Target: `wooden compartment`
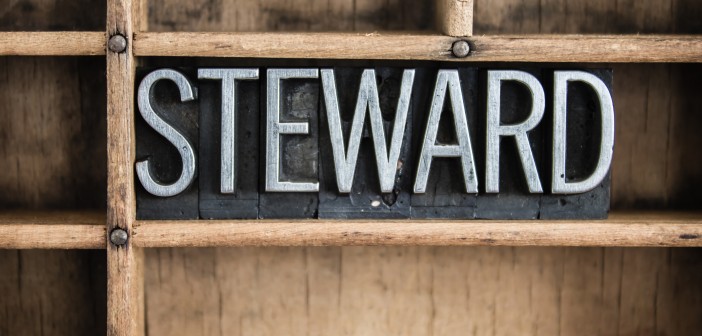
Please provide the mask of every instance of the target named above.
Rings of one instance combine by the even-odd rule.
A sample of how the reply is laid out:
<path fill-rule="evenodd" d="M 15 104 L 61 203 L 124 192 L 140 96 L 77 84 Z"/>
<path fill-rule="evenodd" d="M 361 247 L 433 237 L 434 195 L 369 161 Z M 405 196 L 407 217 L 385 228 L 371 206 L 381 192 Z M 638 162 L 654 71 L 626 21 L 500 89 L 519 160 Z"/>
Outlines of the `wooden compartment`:
<path fill-rule="evenodd" d="M 69 209 L 105 210 L 106 180 L 106 149 L 105 98 L 104 59 L 89 57 L 1 57 L 0 62 L 0 77 L 5 79 L 0 82 L 0 126 L 3 130 L 0 145 L 0 184 L 0 207 L 7 209 L 44 210 Z"/>
<path fill-rule="evenodd" d="M 702 298 L 699 249 L 640 248 L 440 247 L 298 247 L 171 249 L 147 250 L 145 264 L 146 321 L 149 335 L 343 334 L 478 335 L 550 334 L 579 335 L 691 335 L 701 328 Z M 549 223 L 532 230 L 538 223 L 485 222 L 480 224 L 462 223 L 388 223 L 292 222 L 286 223 L 214 222 L 200 229 L 198 222 L 141 222 L 137 228 L 137 242 L 143 246 L 331 245 L 360 244 L 404 245 L 459 244 L 469 238 L 466 244 L 509 245 L 578 245 L 582 237 L 590 245 L 655 245 L 664 232 L 639 239 L 633 237 L 650 227 L 670 228 L 680 219 L 680 228 L 699 221 L 702 161 L 696 153 L 702 142 L 702 134 L 697 131 L 702 105 L 696 95 L 702 87 L 699 64 L 604 64 L 615 69 L 616 144 L 613 168 L 613 215 L 608 221 Z M 496 1 L 475 3 L 476 40 L 482 34 L 599 33 L 701 34 L 702 28 L 693 18 L 702 6 L 692 1 L 631 3 L 570 1 Z M 151 30 L 178 31 L 280 31 L 338 30 L 325 19 L 311 27 L 318 13 L 298 10 L 304 6 L 278 2 L 280 6 L 295 6 L 290 15 L 298 25 L 268 24 L 259 3 L 256 25 L 241 26 L 237 21 L 211 14 L 220 10 L 227 14 L 227 4 L 207 4 L 203 13 L 194 20 L 156 4 L 149 9 Z M 386 30 L 379 16 L 363 26 L 343 30 Z M 356 20 L 358 12 L 350 9 L 335 18 L 341 25 Z M 564 36 L 565 48 L 577 49 L 577 38 Z M 647 224 L 625 232 L 617 228 L 643 221 Z M 205 36 L 172 34 L 173 41 Z M 193 56 L 194 46 L 173 54 Z M 203 54 L 217 56 L 216 51 L 203 47 Z M 222 35 L 212 35 L 212 41 L 228 39 Z M 284 40 L 290 36 L 283 34 L 270 37 Z M 341 233 L 358 231 L 352 238 Z M 351 2 L 337 1 L 340 7 Z M 416 25 L 408 30 L 424 29 Z M 624 56 L 617 63 L 627 63 Z"/>
<path fill-rule="evenodd" d="M 0 77 L 0 232 L 0 331 L 0 335 L 94 335 L 103 333 L 106 327 L 106 253 L 102 251 L 64 250 L 12 250 L 44 248 L 79 249 L 104 247 L 106 196 L 105 60 L 101 57 L 81 57 L 65 55 L 104 55 L 104 33 L 87 31 L 103 31 L 105 24 L 105 1 L 64 1 L 5 1 L 0 12 Z M 49 57 L 30 57 L 21 55 L 58 55 Z"/>
<path fill-rule="evenodd" d="M 0 335 L 103 335 L 106 328 L 106 286 L 105 251 L 16 250 L 0 250 Z"/>
<path fill-rule="evenodd" d="M 149 335 L 476 335 L 695 335 L 702 325 L 699 317 L 702 310 L 702 271 L 702 251 L 697 249 L 625 248 L 461 247 L 294 247 L 246 248 L 155 249 L 147 251 L 145 268 L 146 320 Z"/>
<path fill-rule="evenodd" d="M 464 60 L 451 57 L 451 44 L 459 38 L 439 34 L 434 27 L 443 23 L 434 1 L 387 1 L 351 0 L 309 1 L 109 0 L 105 2 L 11 1 L 0 23 L 0 104 L 0 140 L 0 248 L 106 248 L 107 253 L 80 251 L 1 251 L 0 273 L 1 305 L 0 334 L 99 334 L 106 328 L 109 335 L 445 334 L 696 335 L 702 328 L 702 205 L 700 103 L 702 48 L 702 5 L 698 0 L 604 1 L 564 0 L 503 0 L 475 3 L 473 54 Z M 136 221 L 134 217 L 133 81 L 136 64 L 149 57 L 206 57 L 409 60 L 486 64 L 492 62 L 560 63 L 562 67 L 613 66 L 616 116 L 615 154 L 612 169 L 612 216 L 605 221 L 411 221 L 402 223 L 370 221 Z M 106 36 L 121 33 L 129 40 L 126 52 L 106 51 Z M 107 230 L 125 228 L 131 236 L 124 247 L 105 243 Z M 65 17 L 54 16 L 62 8 L 76 8 Z M 70 300 L 78 300 L 78 309 L 65 309 Z M 83 56 L 107 54 L 106 61 Z"/>

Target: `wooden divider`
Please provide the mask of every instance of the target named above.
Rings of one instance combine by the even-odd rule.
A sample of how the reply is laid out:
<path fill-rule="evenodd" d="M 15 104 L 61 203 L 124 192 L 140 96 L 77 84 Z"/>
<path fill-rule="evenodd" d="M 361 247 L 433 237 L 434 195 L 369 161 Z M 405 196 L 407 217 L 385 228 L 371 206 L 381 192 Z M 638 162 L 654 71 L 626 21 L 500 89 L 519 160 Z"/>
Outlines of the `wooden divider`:
<path fill-rule="evenodd" d="M 346 59 L 417 60 L 464 62 L 547 62 L 551 63 L 574 62 L 590 63 L 669 62 L 702 62 L 702 40 L 696 36 L 674 35 L 513 35 L 477 36 L 468 38 L 472 45 L 471 55 L 463 58 L 454 57 L 451 52 L 452 44 L 459 39 L 443 35 L 387 33 L 249 33 L 168 32 L 164 33 L 139 33 L 135 36 L 134 49 L 135 56 L 233 57 L 266 58 Z"/>
<path fill-rule="evenodd" d="M 472 36 L 473 32 L 473 0 L 437 0 L 436 3 L 437 6 L 436 11 L 436 26 L 441 33 L 446 35 L 459 37 L 468 36 Z"/>
<path fill-rule="evenodd" d="M 583 221 L 552 220 L 548 221 L 443 220 L 387 220 L 383 221 L 361 220 L 279 220 L 228 221 L 224 220 L 206 221 L 145 221 L 137 223 L 134 245 L 146 247 L 275 246 L 494 246 L 674 246 L 686 247 L 702 246 L 702 216 L 689 213 L 640 213 L 612 214 L 608 220 Z"/>
<path fill-rule="evenodd" d="M 80 56 L 105 55 L 105 34 L 102 32 L 0 32 L 0 56 L 8 55 L 43 56 Z"/>
<path fill-rule="evenodd" d="M 134 83 L 136 62 L 132 50 L 132 37 L 140 21 L 140 6 L 135 4 L 136 0 L 108 0 L 107 5 L 107 39 L 118 34 L 126 39 L 126 50 L 119 52 L 107 50 L 107 143 L 108 148 L 107 243 L 107 334 L 111 336 L 123 335 L 135 336 L 144 334 L 143 272 L 142 274 L 143 251 L 133 246 L 129 238 L 124 245 L 114 245 L 109 238 L 112 230 L 124 230 L 131 236 L 136 210 L 133 169 L 135 152 L 134 147 Z"/>

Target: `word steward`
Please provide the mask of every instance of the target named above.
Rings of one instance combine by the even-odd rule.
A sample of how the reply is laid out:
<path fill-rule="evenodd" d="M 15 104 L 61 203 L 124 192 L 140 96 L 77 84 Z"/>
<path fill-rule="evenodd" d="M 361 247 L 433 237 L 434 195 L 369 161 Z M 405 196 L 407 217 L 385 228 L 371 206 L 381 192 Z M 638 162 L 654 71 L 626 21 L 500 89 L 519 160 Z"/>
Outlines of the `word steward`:
<path fill-rule="evenodd" d="M 199 184 L 195 204 L 203 202 L 202 180 L 207 180 L 207 211 L 215 215 L 205 216 L 201 204 L 193 218 L 267 218 L 271 217 L 392 218 L 494 218 L 589 217 L 577 206 L 542 217 L 543 203 L 524 216 L 519 210 L 502 214 L 494 209 L 504 195 L 506 209 L 518 206 L 509 202 L 514 193 L 526 209 L 535 207 L 524 199 L 556 199 L 558 204 L 573 202 L 572 195 L 590 194 L 604 183 L 608 202 L 608 178 L 614 140 L 614 109 L 607 81 L 611 81 L 611 71 L 479 69 L 357 68 L 203 68 L 195 70 L 156 69 L 143 76 L 137 89 L 137 102 L 142 124 L 138 130 L 136 171 L 145 208 L 158 209 L 158 201 L 187 204 L 176 200 Z M 286 194 L 299 198 L 297 206 L 312 208 L 305 217 L 273 211 L 271 215 L 261 214 L 261 206 L 296 206 Z M 170 167 L 159 166 L 156 156 L 165 145 L 172 155 Z M 248 188 L 244 215 L 231 211 Z M 491 210 L 480 216 L 480 199 L 493 197 Z M 140 147 L 143 132 L 159 138 L 160 146 L 150 143 Z M 179 217 L 162 213 L 144 217 L 162 218 Z M 569 141 L 586 148 L 584 156 Z M 596 217 L 601 216 L 603 200 L 599 204 Z M 182 119 L 198 119 L 189 126 Z M 171 87 L 170 97 L 167 89 L 157 90 L 159 86 Z M 165 174 L 158 169 L 172 170 Z"/>

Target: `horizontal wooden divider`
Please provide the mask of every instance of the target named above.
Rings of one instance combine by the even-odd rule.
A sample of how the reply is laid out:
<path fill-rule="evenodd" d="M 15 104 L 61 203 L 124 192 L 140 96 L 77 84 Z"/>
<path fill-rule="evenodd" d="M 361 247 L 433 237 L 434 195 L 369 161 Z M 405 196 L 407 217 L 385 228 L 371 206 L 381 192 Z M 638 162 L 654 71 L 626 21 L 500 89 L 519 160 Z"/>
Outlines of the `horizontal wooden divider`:
<path fill-rule="evenodd" d="M 660 62 L 702 62 L 702 36 L 690 35 L 513 35 L 476 36 L 460 38 L 441 35 L 386 33 L 228 33 L 181 32 L 164 33 L 143 32 L 135 34 L 134 55 L 139 56 L 186 56 L 209 57 L 276 58 L 421 60 L 472 62 L 575 62 L 579 63 Z M 460 39 L 470 40 L 472 52 L 467 58 L 456 58 L 451 54 L 452 43 Z"/>
<path fill-rule="evenodd" d="M 36 212 L 24 211 L 0 213 L 0 248 L 7 249 L 105 249 L 105 212 L 91 211 L 40 211 Z"/>
<path fill-rule="evenodd" d="M 105 32 L 81 32 L 66 31 L 62 32 L 0 32 L 0 56 L 8 56 L 12 55 L 25 56 L 82 56 L 105 55 L 106 49 L 106 41 Z"/>
<path fill-rule="evenodd" d="M 702 215 L 685 213 L 665 213 L 659 214 L 627 213 L 612 215 L 610 219 L 599 221 L 526 221 L 460 220 L 456 221 L 434 220 L 389 220 L 383 221 L 355 220 L 345 221 L 323 220 L 267 220 L 193 221 L 139 221 L 134 229 L 133 242 L 136 246 L 149 247 L 263 246 L 331 246 L 376 245 L 428 245 L 553 246 L 702 246 Z"/>

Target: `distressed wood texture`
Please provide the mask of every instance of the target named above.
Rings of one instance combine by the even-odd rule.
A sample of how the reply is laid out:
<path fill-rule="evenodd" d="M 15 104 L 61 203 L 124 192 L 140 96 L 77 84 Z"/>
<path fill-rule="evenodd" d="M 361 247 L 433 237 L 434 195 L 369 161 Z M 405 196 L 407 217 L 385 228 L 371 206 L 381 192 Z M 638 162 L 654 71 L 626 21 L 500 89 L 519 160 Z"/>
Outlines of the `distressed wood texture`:
<path fill-rule="evenodd" d="M 105 41 L 105 34 L 102 32 L 0 32 L 0 56 L 15 55 L 42 55 L 47 56 L 54 55 L 58 56 L 67 55 L 74 55 L 78 56 L 83 55 L 104 55 L 106 46 Z"/>
<path fill-rule="evenodd" d="M 107 151 L 108 155 L 107 216 L 107 335 L 112 336 L 136 336 L 144 334 L 143 285 L 143 251 L 133 246 L 130 238 L 125 245 L 117 246 L 111 243 L 109 239 L 110 232 L 115 229 L 125 230 L 131 237 L 136 208 L 134 182 L 135 148 L 134 90 L 136 61 L 133 55 L 131 39 L 135 30 L 139 30 L 141 21 L 140 2 L 136 0 L 107 0 L 106 32 L 108 37 L 119 34 L 127 38 L 127 49 L 121 53 L 108 52 L 106 57 L 107 69 Z"/>
<path fill-rule="evenodd" d="M 105 290 L 106 284 L 105 273 L 105 251 L 6 250 L 0 250 L 0 335 L 64 335 L 91 336 L 104 334 L 105 326 Z M 102 240 L 99 246 L 104 247 Z"/>
<path fill-rule="evenodd" d="M 99 249 L 104 247 L 105 227 L 105 217 L 103 212 L 93 211 L 36 211 L 32 212 L 26 211 L 13 211 L 0 214 L 0 249 L 35 249 L 39 248 L 46 249 Z"/>
<path fill-rule="evenodd" d="M 434 0 L 405 1 L 401 0 L 344 0 L 322 1 L 307 0 L 299 1 L 269 0 L 231 0 L 227 1 L 213 0 L 178 1 L 176 6 L 171 0 L 149 0 L 149 28 L 153 31 L 236 31 L 244 32 L 277 31 L 363 31 L 386 30 L 430 30 L 434 28 Z"/>
<path fill-rule="evenodd" d="M 3 0 L 0 10 L 0 31 L 103 31 L 105 26 L 105 9 L 106 1 L 76 0 L 67 1 L 63 0 Z"/>
<path fill-rule="evenodd" d="M 511 221 L 485 220 L 453 221 L 425 220 L 366 220 L 344 221 L 333 220 L 225 221 L 158 221 L 140 222 L 135 229 L 134 245 L 144 247 L 183 247 L 230 246 L 332 246 L 383 245 L 450 245 L 539 246 L 679 246 L 702 247 L 702 216 L 690 214 L 660 213 L 635 213 L 631 214 L 611 215 L 611 219 L 604 221 Z"/>
<path fill-rule="evenodd" d="M 0 138 L 0 191 L 0 208 L 21 209 L 103 209 L 105 205 L 105 157 L 105 120 L 103 112 L 105 105 L 105 78 L 99 75 L 105 71 L 104 62 L 97 58 L 46 58 L 0 57 Z"/>
<path fill-rule="evenodd" d="M 157 249 L 147 251 L 146 279 L 149 334 L 155 335 L 489 335 L 696 335 L 701 328 L 699 313 L 702 309 L 702 253 L 699 249 L 613 248 L 535 248 L 357 247 L 281 248 Z"/>
<path fill-rule="evenodd" d="M 105 81 L 104 77 L 97 75 L 104 72 L 104 62 L 97 58 L 43 58 L 1 57 L 0 62 L 0 160 L 0 219 L 0 247 L 5 248 L 104 248 L 105 166 L 105 117 Z M 105 328 L 105 270 L 104 253 L 67 251 L 0 251 L 0 335 L 92 335 L 103 333 Z M 23 209 L 22 214 L 9 209 Z M 47 209 L 62 209 L 52 213 Z M 96 283 L 96 277 L 103 279 Z"/>
<path fill-rule="evenodd" d="M 137 56 L 191 56 L 214 57 L 289 58 L 420 60 L 470 62 L 548 62 L 613 63 L 646 62 L 654 63 L 667 62 L 702 62 L 702 42 L 699 37 L 690 35 L 510 35 L 476 36 L 469 38 L 472 44 L 471 56 L 464 58 L 454 58 L 451 53 L 451 45 L 457 39 L 448 36 L 424 34 L 374 33 L 363 34 L 353 33 L 164 33 L 143 32 L 135 36 L 134 51 Z"/>
<path fill-rule="evenodd" d="M 474 0 L 440 0 L 436 1 L 437 8 L 436 23 L 437 29 L 443 34 L 451 36 L 471 36 L 473 33 L 473 4 Z"/>
<path fill-rule="evenodd" d="M 0 244 L 1 248 L 104 248 L 105 232 L 106 159 L 105 102 L 105 64 L 103 58 L 81 57 L 5 57 L 0 57 L 0 199 Z M 99 251 L 0 250 L 0 335 L 104 335 L 106 323 L 105 274 L 105 252 Z M 7 0 L 0 7 L 0 54 L 69 55 L 104 54 L 104 33 L 83 32 L 104 30 L 105 1 L 77 0 Z M 17 31 L 40 31 L 78 30 L 71 33 L 23 33 Z"/>

